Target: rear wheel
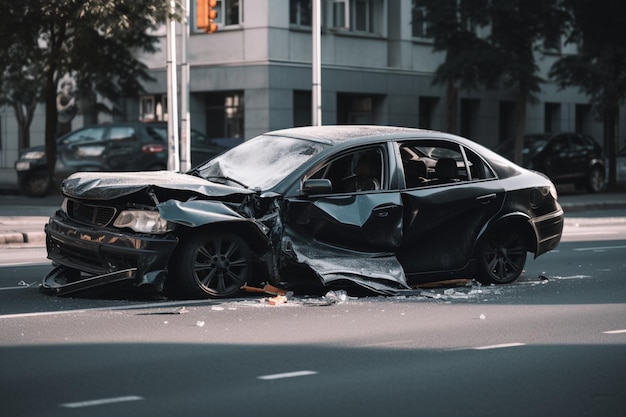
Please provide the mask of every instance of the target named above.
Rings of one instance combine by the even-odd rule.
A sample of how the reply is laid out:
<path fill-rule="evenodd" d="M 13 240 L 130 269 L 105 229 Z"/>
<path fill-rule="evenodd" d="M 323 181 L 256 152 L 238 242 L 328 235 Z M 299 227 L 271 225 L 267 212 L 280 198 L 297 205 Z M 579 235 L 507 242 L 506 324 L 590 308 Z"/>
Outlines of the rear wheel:
<path fill-rule="evenodd" d="M 527 258 L 527 244 L 523 235 L 519 229 L 514 227 L 501 227 L 489 233 L 484 239 L 479 246 L 478 253 L 478 270 L 476 275 L 476 279 L 483 284 L 504 284 L 513 282 L 521 275 Z"/>
<path fill-rule="evenodd" d="M 601 191 L 604 187 L 605 178 L 604 177 L 604 171 L 599 167 L 593 167 L 590 172 L 587 187 L 588 191 L 593 193 Z"/>
<path fill-rule="evenodd" d="M 235 234 L 227 232 L 211 232 L 206 234 L 198 234 L 181 243 L 180 249 L 174 261 L 174 275 L 186 295 L 195 298 L 222 298 L 232 296 L 240 292 L 240 288 L 248 281 L 251 275 L 252 267 L 251 251 L 246 242 Z"/>
<path fill-rule="evenodd" d="M 50 179 L 48 173 L 44 171 L 39 172 L 31 172 L 20 174 L 18 181 L 18 185 L 20 190 L 24 195 L 32 197 L 42 197 L 48 194 L 50 186 Z"/>

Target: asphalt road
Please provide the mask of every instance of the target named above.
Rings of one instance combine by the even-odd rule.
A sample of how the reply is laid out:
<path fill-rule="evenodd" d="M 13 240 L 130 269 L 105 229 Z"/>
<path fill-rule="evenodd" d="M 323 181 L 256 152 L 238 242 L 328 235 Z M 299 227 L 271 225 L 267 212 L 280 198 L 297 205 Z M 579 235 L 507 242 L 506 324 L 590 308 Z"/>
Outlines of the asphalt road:
<path fill-rule="evenodd" d="M 35 284 L 49 267 L 36 247 L 23 261 L 0 256 L 4 263 L 0 268 L 0 416 L 129 416 L 315 416 L 319 415 L 400 416 L 621 416 L 626 408 L 626 247 L 623 218 L 588 218 L 570 224 L 558 249 L 527 263 L 525 275 L 513 285 L 448 287 L 425 290 L 421 296 L 350 298 L 339 292 L 325 297 L 296 296 L 283 305 L 270 306 L 267 297 L 258 295 L 232 300 L 195 302 L 154 300 L 140 293 L 109 291 L 65 298 L 42 295 Z"/>

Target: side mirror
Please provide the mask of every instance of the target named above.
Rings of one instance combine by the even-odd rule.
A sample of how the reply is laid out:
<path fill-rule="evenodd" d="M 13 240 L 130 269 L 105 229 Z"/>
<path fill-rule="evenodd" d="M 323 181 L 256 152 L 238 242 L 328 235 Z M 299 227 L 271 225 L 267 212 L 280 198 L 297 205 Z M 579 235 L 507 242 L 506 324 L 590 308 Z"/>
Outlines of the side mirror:
<path fill-rule="evenodd" d="M 308 179 L 303 182 L 300 192 L 300 195 L 321 194 L 326 194 L 332 192 L 332 182 L 328 179 Z"/>

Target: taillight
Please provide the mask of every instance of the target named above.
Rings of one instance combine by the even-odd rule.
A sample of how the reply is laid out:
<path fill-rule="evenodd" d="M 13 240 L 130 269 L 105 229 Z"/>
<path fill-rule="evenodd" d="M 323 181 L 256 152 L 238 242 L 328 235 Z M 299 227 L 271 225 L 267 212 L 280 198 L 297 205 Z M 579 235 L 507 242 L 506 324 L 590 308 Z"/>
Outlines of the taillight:
<path fill-rule="evenodd" d="M 165 146 L 160 144 L 150 144 L 142 146 L 142 152 L 146 153 L 147 154 L 154 154 L 162 152 L 166 151 L 165 150 Z"/>

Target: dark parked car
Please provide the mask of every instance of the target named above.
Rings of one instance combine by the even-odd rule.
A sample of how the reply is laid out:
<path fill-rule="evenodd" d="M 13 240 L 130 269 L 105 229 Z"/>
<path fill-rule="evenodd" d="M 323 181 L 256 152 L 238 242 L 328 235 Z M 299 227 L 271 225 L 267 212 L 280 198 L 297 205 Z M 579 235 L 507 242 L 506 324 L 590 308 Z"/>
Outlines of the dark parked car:
<path fill-rule="evenodd" d="M 168 139 L 167 124 L 162 122 L 129 122 L 125 123 L 109 123 L 78 129 L 57 139 L 57 160 L 52 184 L 57 185 L 70 174 L 80 171 L 120 171 L 159 170 L 167 168 L 167 145 Z M 23 194 L 30 196 L 42 196 L 46 194 L 51 183 L 47 170 L 47 162 L 44 145 L 22 150 L 15 164 L 18 180 L 18 187 Z M 192 130 L 191 139 L 191 149 L 192 165 L 201 163 L 230 147 L 225 144 L 219 144 Z"/>
<path fill-rule="evenodd" d="M 545 173 L 554 183 L 572 183 L 591 192 L 597 192 L 603 190 L 605 183 L 605 160 L 601 146 L 590 135 L 575 133 L 543 133 L 541 134 L 532 134 L 524 136 L 523 159 L 522 166 L 527 168 Z M 512 161 L 514 150 L 514 140 L 508 140 L 497 146 L 494 150 Z"/>
<path fill-rule="evenodd" d="M 497 154 L 469 140 L 440 132 L 403 128 L 371 126 L 328 126 L 297 128 L 272 132 L 253 138 L 185 174 L 164 171 L 128 173 L 76 173 L 63 182 L 64 203 L 46 225 L 48 257 L 57 265 L 43 280 L 43 288 L 60 294 L 126 279 L 135 285 L 151 284 L 158 289 L 171 287 L 183 290 L 186 297 L 226 297 L 236 295 L 244 284 L 253 286 L 267 284 L 286 287 L 306 278 L 327 286 L 355 284 L 380 293 L 396 294 L 426 281 L 474 277 L 482 283 L 508 284 L 520 277 L 529 251 L 538 256 L 558 246 L 563 226 L 563 212 L 558 202 L 555 187 L 544 175 L 518 167 Z"/>

